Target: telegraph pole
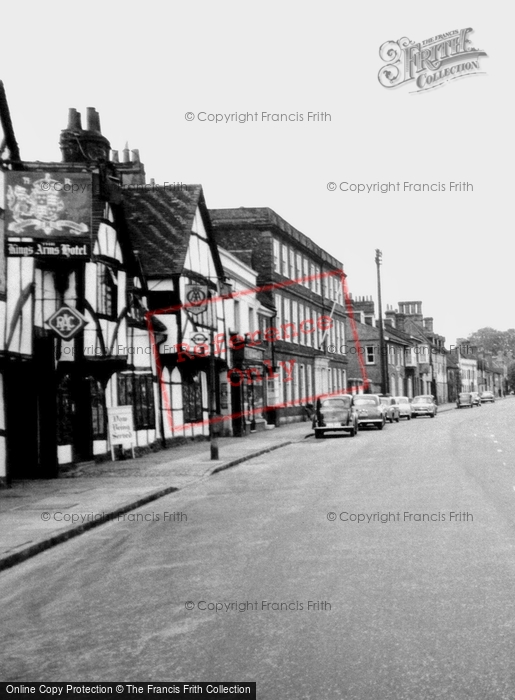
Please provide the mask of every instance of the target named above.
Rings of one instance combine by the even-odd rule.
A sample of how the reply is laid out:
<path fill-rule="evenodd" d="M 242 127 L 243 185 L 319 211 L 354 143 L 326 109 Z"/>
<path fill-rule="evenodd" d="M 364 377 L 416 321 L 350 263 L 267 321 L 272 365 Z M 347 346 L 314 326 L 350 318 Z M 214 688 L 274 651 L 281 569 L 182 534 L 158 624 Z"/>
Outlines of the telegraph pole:
<path fill-rule="evenodd" d="M 380 349 L 381 365 L 381 393 L 385 395 L 388 393 L 387 372 L 387 364 L 386 351 L 384 336 L 383 318 L 382 309 L 381 286 L 380 268 L 382 257 L 382 251 L 376 248 L 376 255 L 375 260 L 377 267 L 378 308 L 379 324 Z"/>
<path fill-rule="evenodd" d="M 217 415 L 216 412 L 216 398 L 217 376 L 215 358 L 214 325 L 217 321 L 217 316 L 215 304 L 210 300 L 210 344 L 209 373 L 209 425 L 210 447 L 210 454 L 211 460 L 219 460 L 218 435 L 219 425 L 215 423 Z"/>

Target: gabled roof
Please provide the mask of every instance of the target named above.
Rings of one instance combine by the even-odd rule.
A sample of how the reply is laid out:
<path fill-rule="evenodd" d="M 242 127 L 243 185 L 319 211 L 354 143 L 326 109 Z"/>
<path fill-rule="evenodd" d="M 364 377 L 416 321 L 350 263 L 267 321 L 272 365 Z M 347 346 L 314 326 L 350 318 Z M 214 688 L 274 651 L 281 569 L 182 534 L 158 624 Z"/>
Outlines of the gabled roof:
<path fill-rule="evenodd" d="M 147 185 L 140 188 L 123 188 L 123 204 L 130 237 L 133 247 L 138 253 L 146 278 L 168 278 L 174 275 L 180 275 L 183 271 L 196 211 L 198 206 L 202 215 L 208 238 L 213 241 L 211 224 L 201 185 L 182 185 L 168 188 Z M 214 252 L 215 264 L 221 274 L 221 266 L 218 255 Z"/>
<path fill-rule="evenodd" d="M 379 341 L 379 328 L 362 323 L 358 321 L 355 321 L 355 326 L 360 343 L 364 341 Z M 345 317 L 346 333 L 346 337 L 349 342 L 354 342 L 354 334 L 348 331 L 352 329 L 351 322 L 348 316 Z"/>
<path fill-rule="evenodd" d="M 416 340 L 430 344 L 431 344 L 431 341 L 426 334 L 421 326 L 415 321 L 411 317 L 406 317 L 405 322 L 405 333 L 411 336 Z"/>

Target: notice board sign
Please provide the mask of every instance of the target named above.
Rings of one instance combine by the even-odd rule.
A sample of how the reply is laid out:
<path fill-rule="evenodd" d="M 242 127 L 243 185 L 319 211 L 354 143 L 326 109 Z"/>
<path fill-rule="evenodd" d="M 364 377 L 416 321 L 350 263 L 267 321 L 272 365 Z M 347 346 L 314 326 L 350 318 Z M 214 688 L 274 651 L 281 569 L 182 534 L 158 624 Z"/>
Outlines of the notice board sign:
<path fill-rule="evenodd" d="M 135 435 L 133 421 L 133 407 L 130 405 L 107 408 L 108 414 L 109 438 L 112 459 L 114 462 L 114 445 L 121 445 L 125 448 L 130 447 L 132 451 L 132 456 L 134 459 L 134 451 Z"/>

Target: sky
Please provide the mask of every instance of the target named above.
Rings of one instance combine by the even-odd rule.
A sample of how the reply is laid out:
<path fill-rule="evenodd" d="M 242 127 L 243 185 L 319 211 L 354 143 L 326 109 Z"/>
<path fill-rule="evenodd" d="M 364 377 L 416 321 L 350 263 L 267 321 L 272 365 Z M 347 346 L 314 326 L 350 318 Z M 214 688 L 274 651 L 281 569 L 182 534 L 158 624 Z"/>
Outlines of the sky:
<path fill-rule="evenodd" d="M 343 263 L 351 294 L 376 297 L 375 248 L 382 249 L 382 305 L 421 300 L 424 315 L 434 317 L 434 330 L 447 338 L 447 346 L 485 325 L 501 330 L 515 327 L 512 286 L 515 245 L 512 220 L 514 107 L 511 11 L 509 2 L 457 1 L 366 3 L 324 0 L 314 3 L 264 0 L 258 3 L 219 1 L 125 3 L 90 1 L 80 9 L 66 2 L 3 4 L 0 49 L 0 78 L 4 83 L 22 159 L 59 161 L 59 132 L 66 127 L 69 107 L 76 107 L 84 116 L 89 105 L 99 110 L 103 133 L 115 149 L 138 148 L 148 176 L 157 183 L 201 183 L 209 207 L 269 207 Z M 487 52 L 480 60 L 481 74 L 447 82 L 440 88 L 417 93 L 414 81 L 389 90 L 378 81 L 380 45 L 406 37 L 417 43 L 444 33 L 469 28 L 472 45 Z M 400 182 L 400 192 L 350 192 L 343 183 L 369 185 Z M 257 114 L 258 119 L 210 121 L 207 115 Z M 404 183 L 440 185 L 440 191 L 404 191 Z M 263 120 L 262 113 L 293 115 L 289 121 Z M 448 191 L 450 182 L 469 183 L 468 191 Z M 308 112 L 330 114 L 330 120 L 308 121 Z"/>

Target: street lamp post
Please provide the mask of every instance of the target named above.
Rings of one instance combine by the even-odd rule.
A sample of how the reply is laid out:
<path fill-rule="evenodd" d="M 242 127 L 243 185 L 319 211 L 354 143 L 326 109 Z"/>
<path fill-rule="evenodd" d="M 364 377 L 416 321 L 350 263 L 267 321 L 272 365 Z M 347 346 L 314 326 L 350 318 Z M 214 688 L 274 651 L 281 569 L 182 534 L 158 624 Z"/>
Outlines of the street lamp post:
<path fill-rule="evenodd" d="M 377 267 L 378 306 L 379 326 L 380 347 L 381 365 L 381 394 L 388 394 L 387 382 L 386 359 L 385 348 L 384 333 L 382 307 L 381 288 L 380 266 L 382 258 L 382 251 L 376 248 L 376 255 L 375 260 Z"/>

